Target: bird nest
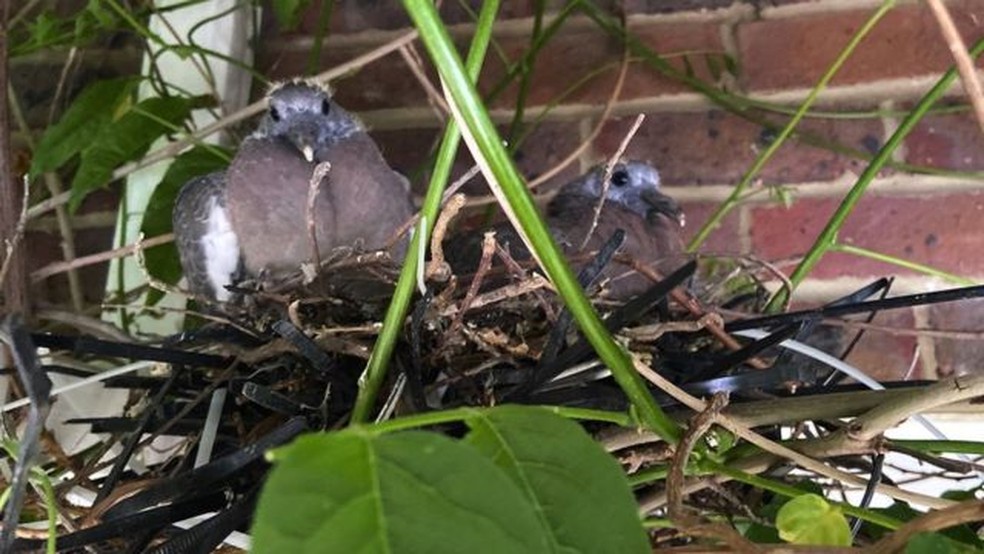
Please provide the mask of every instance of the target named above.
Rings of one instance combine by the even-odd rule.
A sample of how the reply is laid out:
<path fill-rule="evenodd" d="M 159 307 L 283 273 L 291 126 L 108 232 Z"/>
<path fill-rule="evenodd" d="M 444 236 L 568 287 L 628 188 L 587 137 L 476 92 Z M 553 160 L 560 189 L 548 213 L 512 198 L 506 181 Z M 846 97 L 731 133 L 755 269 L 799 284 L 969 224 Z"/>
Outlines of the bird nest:
<path fill-rule="evenodd" d="M 58 489 L 68 491 L 74 483 L 97 492 L 90 509 L 64 508 L 87 524 L 58 538 L 59 549 L 73 551 L 91 548 L 179 552 L 189 544 L 216 546 L 233 530 L 246 526 L 267 467 L 261 460 L 263 452 L 309 430 L 339 428 L 347 423 L 359 389 L 359 381 L 377 339 L 397 269 L 383 257 L 352 255 L 322 262 L 326 270 L 276 283 L 244 283 L 240 291 L 249 300 L 233 313 L 211 317 L 198 328 L 151 345 L 33 333 L 9 320 L 4 330 L 18 353 L 18 369 L 32 406 L 25 419 L 36 440 L 26 433 L 23 451 L 43 449 L 71 476 Z M 381 418 L 465 406 L 492 406 L 505 401 L 626 411 L 630 404 L 581 333 L 548 281 L 528 264 L 515 261 L 503 247 L 487 240 L 482 262 L 474 275 L 452 275 L 438 260 L 430 265 L 424 293 L 410 305 L 377 407 Z M 826 317 L 867 316 L 882 309 L 982 295 L 980 287 L 909 297 L 869 300 L 885 293 L 890 282 L 883 279 L 827 307 L 758 317 L 767 294 L 759 279 L 766 266 L 738 261 L 681 261 L 678 269 L 665 277 L 643 269 L 652 284 L 646 292 L 628 301 L 611 301 L 601 270 L 614 263 L 633 271 L 641 269 L 633 260 L 615 257 L 619 236 L 586 261 L 579 277 L 608 328 L 634 358 L 691 394 L 730 393 L 731 409 L 752 418 L 764 401 L 845 393 L 844 377 L 814 360 L 776 349 L 782 341 L 816 342 L 816 324 Z M 51 404 L 34 346 L 68 350 L 80 358 L 130 362 L 145 360 L 167 364 L 167 371 L 107 378 L 103 386 L 130 391 L 128 416 L 76 418 L 66 424 L 85 424 L 111 438 L 69 456 L 40 434 L 41 423 Z M 655 436 L 596 423 L 588 426 L 632 474 L 668 461 L 671 453 Z M 742 507 L 726 492 L 694 494 L 689 504 L 717 514 L 739 513 Z M 650 390 L 664 408 L 686 418 L 680 398 L 651 385 Z M 756 428 L 795 423 L 780 408 L 757 420 Z M 168 524 L 217 510 L 219 515 L 184 531 Z M 147 448 L 166 437 L 174 449 L 150 463 Z M 17 549 L 41 548 L 44 539 L 20 533 L 14 544 Z M 821 337 L 822 348 L 833 357 L 842 356 L 844 341 Z M 670 483 L 641 490 L 643 505 L 664 494 Z M 12 490 L 24 491 L 27 474 L 22 462 L 15 473 Z M 671 531 L 653 533 L 656 541 L 667 545 L 685 540 Z M 211 461 L 195 468 L 191 460 L 208 443 Z M 743 329 L 763 330 L 757 340 L 735 336 Z M 41 500 L 30 495 L 25 510 L 42 510 Z M 745 313 L 726 324 L 720 314 Z M 380 293 L 367 303 L 366 289 Z"/>

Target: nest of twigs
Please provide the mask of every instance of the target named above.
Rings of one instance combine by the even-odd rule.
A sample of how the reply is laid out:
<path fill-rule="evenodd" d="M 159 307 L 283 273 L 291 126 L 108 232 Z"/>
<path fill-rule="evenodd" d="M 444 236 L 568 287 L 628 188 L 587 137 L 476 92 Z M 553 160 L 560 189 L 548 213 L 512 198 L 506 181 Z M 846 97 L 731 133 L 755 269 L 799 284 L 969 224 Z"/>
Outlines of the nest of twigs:
<path fill-rule="evenodd" d="M 15 347 L 19 375 L 32 405 L 24 418 L 28 425 L 7 508 L 8 529 L 20 510 L 43 510 L 39 497 L 28 492 L 25 460 L 40 448 L 48 462 L 70 469 L 71 477 L 56 487 L 65 521 L 85 522 L 57 539 L 60 551 L 192 552 L 215 548 L 234 530 L 246 531 L 266 466 L 262 453 L 308 430 L 331 429 L 346 425 L 358 391 L 358 381 L 372 350 L 397 272 L 383 258 L 362 256 L 324 262 L 333 270 L 274 285 L 245 284 L 240 291 L 246 300 L 238 309 L 212 318 L 193 330 L 155 344 L 122 343 L 29 332 L 13 320 L 6 323 L 5 334 Z M 486 406 L 511 402 L 626 410 L 629 402 L 597 358 L 546 279 L 499 248 L 471 275 L 452 275 L 438 263 L 430 265 L 428 286 L 412 306 L 377 406 L 380 417 L 465 406 Z M 628 301 L 611 301 L 599 276 L 608 263 L 632 267 L 632 260 L 613 258 L 616 242 L 589 260 L 578 276 L 613 335 L 652 370 L 697 397 L 725 391 L 735 409 L 747 401 L 841 392 L 844 377 L 828 367 L 775 348 L 784 339 L 809 341 L 823 316 L 871 315 L 880 309 L 982 295 L 982 288 L 872 301 L 886 291 L 890 281 L 880 280 L 851 296 L 816 310 L 725 322 L 719 313 L 758 312 L 766 295 L 754 268 L 715 262 L 698 273 L 696 262 L 682 262 L 675 273 L 653 278 L 650 290 Z M 109 378 L 102 385 L 130 390 L 130 408 L 123 417 L 80 418 L 67 424 L 90 424 L 92 433 L 107 433 L 111 439 L 69 457 L 41 433 L 41 423 L 50 406 L 49 385 L 34 346 L 68 350 L 81 359 L 101 358 L 124 364 L 143 359 L 167 364 L 163 371 Z M 632 473 L 668 459 L 670 452 L 652 436 L 633 432 L 627 435 L 597 424 L 592 426 Z M 163 436 L 182 438 L 181 446 L 137 475 L 146 445 Z M 705 492 L 689 497 L 689 504 L 720 515 L 742 511 L 727 495 Z M 44 533 L 19 530 L 11 543 L 15 551 L 42 548 Z M 96 493 L 89 507 L 79 507 L 67 496 L 76 484 Z M 653 386 L 652 393 L 671 413 L 680 400 Z M 835 358 L 843 355 L 845 341 L 824 339 L 824 349 Z M 653 537 L 664 544 L 684 544 L 687 539 L 670 530 Z M 219 516 L 179 528 L 173 523 L 218 510 Z M 752 340 L 732 335 L 733 330 L 764 329 L 764 338 Z M 667 493 L 661 485 L 642 490 L 644 504 Z M 196 467 L 193 460 L 205 448 L 211 461 Z M 783 419 L 774 417 L 762 424 L 767 432 Z M 215 392 L 226 389 L 224 404 Z"/>

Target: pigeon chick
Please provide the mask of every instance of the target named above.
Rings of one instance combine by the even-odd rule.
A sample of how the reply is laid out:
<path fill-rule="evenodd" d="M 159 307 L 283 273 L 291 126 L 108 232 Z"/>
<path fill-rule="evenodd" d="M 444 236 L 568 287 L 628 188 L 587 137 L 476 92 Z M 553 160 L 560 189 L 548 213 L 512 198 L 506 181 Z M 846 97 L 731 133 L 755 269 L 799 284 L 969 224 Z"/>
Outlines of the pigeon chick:
<path fill-rule="evenodd" d="M 644 162 L 630 161 L 615 164 L 606 190 L 603 186 L 604 166 L 598 166 L 562 187 L 547 206 L 546 222 L 554 238 L 568 257 L 595 252 L 620 228 L 627 236 L 619 252 L 645 264 L 664 270 L 676 263 L 683 250 L 680 230 L 683 224 L 683 214 L 678 204 L 660 191 L 660 178 L 656 169 Z M 452 237 L 445 249 L 447 259 L 455 273 L 472 273 L 478 265 L 481 248 L 481 233 L 472 232 Z M 611 262 L 602 274 L 609 279 L 609 296 L 614 299 L 623 300 L 639 294 L 652 285 L 651 281 L 616 262 Z M 503 223 L 494 227 L 498 243 L 509 246 L 511 255 L 518 260 L 530 259 L 530 253 L 511 224 Z M 605 200 L 599 215 L 596 228 L 590 232 L 595 210 L 603 194 Z M 585 241 L 588 232 L 591 236 Z"/>
<path fill-rule="evenodd" d="M 255 132 L 244 140 L 227 171 L 191 179 L 180 192 L 174 208 L 173 223 L 182 266 L 192 292 L 221 303 L 233 300 L 227 287 L 241 279 L 263 275 L 273 277 L 295 273 L 301 265 L 314 259 L 308 224 L 308 197 L 315 165 L 327 161 L 331 168 L 318 186 L 313 212 L 319 256 L 323 259 L 341 247 L 370 251 L 384 248 L 397 228 L 411 216 L 414 210 L 407 180 L 388 165 L 378 148 L 359 121 L 333 101 L 327 89 L 309 81 L 291 81 L 275 86 L 268 95 L 269 107 Z M 406 245 L 400 242 L 389 251 L 395 261 L 401 261 Z"/>

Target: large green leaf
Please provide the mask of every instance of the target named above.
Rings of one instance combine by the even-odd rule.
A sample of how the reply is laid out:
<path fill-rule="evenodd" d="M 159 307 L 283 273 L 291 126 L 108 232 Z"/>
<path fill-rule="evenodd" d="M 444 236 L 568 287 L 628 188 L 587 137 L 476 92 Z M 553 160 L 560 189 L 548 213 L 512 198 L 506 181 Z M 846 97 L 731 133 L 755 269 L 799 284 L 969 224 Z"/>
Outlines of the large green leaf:
<path fill-rule="evenodd" d="M 49 127 L 43 135 L 35 152 L 30 171 L 31 176 L 58 169 L 76 154 L 92 146 L 94 137 L 98 136 L 111 121 L 128 97 L 137 81 L 131 77 L 99 81 L 91 84 L 79 94 L 57 123 Z"/>
<path fill-rule="evenodd" d="M 252 528 L 254 553 L 445 553 L 541 553 L 550 551 L 545 528 L 541 525 L 530 502 L 508 476 L 472 447 L 437 434 L 414 431 L 379 436 L 364 428 L 351 428 L 341 432 L 303 437 L 274 453 L 276 463 L 262 492 Z"/>
<path fill-rule="evenodd" d="M 226 150 L 213 146 L 207 147 L 197 146 L 175 158 L 155 190 L 148 205 L 142 221 L 141 230 L 146 237 L 152 237 L 168 233 L 172 230 L 172 211 L 176 197 L 181 187 L 192 178 L 210 173 L 224 168 L 228 165 L 231 154 Z M 175 284 L 181 278 L 181 269 L 174 243 L 170 243 L 145 250 L 145 259 L 149 273 L 157 279 L 170 284 Z M 164 294 L 152 288 L 145 303 L 154 305 Z"/>
<path fill-rule="evenodd" d="M 139 102 L 118 119 L 103 127 L 95 137 L 90 139 L 91 145 L 82 151 L 81 162 L 71 185 L 70 209 L 75 210 L 86 195 L 93 190 L 109 183 L 114 169 L 123 163 L 140 158 L 157 138 L 175 130 L 190 115 L 191 111 L 201 105 L 200 99 L 183 97 L 153 97 Z"/>
<path fill-rule="evenodd" d="M 478 411 L 467 422 L 471 430 L 465 440 L 485 454 L 519 486 L 536 508 L 537 514 L 551 530 L 551 551 L 603 553 L 649 552 L 649 546 L 628 481 L 616 461 L 609 455 L 577 424 L 541 408 L 514 406 L 501 406 L 491 410 Z"/>

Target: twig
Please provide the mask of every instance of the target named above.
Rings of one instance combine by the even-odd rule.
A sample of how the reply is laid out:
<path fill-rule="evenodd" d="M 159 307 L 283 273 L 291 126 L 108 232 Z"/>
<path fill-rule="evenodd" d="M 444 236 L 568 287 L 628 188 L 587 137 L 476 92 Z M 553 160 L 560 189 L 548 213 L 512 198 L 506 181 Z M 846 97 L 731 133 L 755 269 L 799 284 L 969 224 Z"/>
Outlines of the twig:
<path fill-rule="evenodd" d="M 491 291 L 477 295 L 469 305 L 469 309 L 475 309 L 499 302 L 509 298 L 513 298 L 528 293 L 551 287 L 551 284 L 545 277 L 538 273 L 534 273 L 531 277 L 519 283 L 507 285 Z M 446 316 L 454 314 L 460 311 L 459 306 L 451 305 L 440 312 L 440 316 Z"/>
<path fill-rule="evenodd" d="M 518 262 L 500 244 L 496 244 L 496 252 L 498 257 L 513 274 L 521 279 L 525 279 L 528 274 Z M 552 305 L 547 300 L 538 288 L 531 291 L 544 311 L 547 320 L 553 322 L 557 320 L 557 315 Z"/>
<path fill-rule="evenodd" d="M 715 422 L 745 440 L 774 455 L 788 459 L 811 471 L 843 483 L 863 487 L 867 485 L 866 481 L 854 475 L 832 467 L 764 437 L 751 430 L 746 426 L 727 416 L 721 415 L 715 418 Z M 645 379 L 693 410 L 699 411 L 705 409 L 706 403 L 681 389 L 653 370 L 639 359 L 638 355 L 630 352 L 634 366 Z M 877 491 L 896 499 L 915 503 L 936 509 L 952 506 L 953 502 L 949 500 L 904 490 L 894 486 L 879 484 Z"/>
<path fill-rule="evenodd" d="M 15 258 L 15 251 L 23 237 L 26 226 L 27 218 L 27 209 L 29 194 L 29 182 L 26 175 L 23 182 L 23 192 L 21 202 L 21 209 L 19 217 L 18 217 L 11 236 L 4 239 L 5 254 L 2 265 L 0 265 L 0 285 L 6 289 L 6 279 L 8 274 L 13 266 L 13 261 Z M 5 302 L 9 312 L 14 310 L 15 305 L 11 299 L 7 298 Z M 8 172 L 9 168 L 0 167 L 2 172 Z M 12 183 L 12 178 L 8 182 Z M 1 129 L 0 133 L 4 133 Z"/>
<path fill-rule="evenodd" d="M 903 551 L 914 535 L 921 532 L 933 532 L 968 523 L 974 523 L 984 520 L 984 503 L 980 500 L 970 500 L 936 511 L 931 511 L 905 524 L 894 532 L 886 536 L 870 548 L 869 552 L 873 554 L 889 554 Z"/>
<path fill-rule="evenodd" d="M 594 209 L 591 223 L 578 251 L 582 251 L 587 245 L 597 226 L 598 220 L 605 203 L 611 178 L 614 170 L 615 166 L 622 157 L 629 144 L 641 125 L 645 118 L 645 114 L 641 113 L 636 116 L 632 125 L 622 140 L 619 146 L 606 162 L 602 178 L 600 197 Z"/>
<path fill-rule="evenodd" d="M 699 301 L 688 292 L 679 287 L 670 291 L 670 296 L 693 316 L 700 319 L 710 313 L 701 306 Z M 718 325 L 716 320 L 706 320 L 706 329 L 711 334 L 723 345 L 731 351 L 741 350 L 741 344 L 723 329 L 723 325 Z M 628 258 L 629 263 L 634 270 L 645 276 L 655 283 L 660 281 L 663 277 L 655 269 L 632 258 Z M 748 360 L 748 364 L 757 369 L 764 369 L 769 366 L 759 358 L 755 357 Z M 616 255 L 616 259 L 621 261 L 627 259 L 622 255 Z"/>
<path fill-rule="evenodd" d="M 41 281 L 47 278 L 73 269 L 87 266 L 134 254 L 138 247 L 145 249 L 173 242 L 174 236 L 172 232 L 142 241 L 138 241 L 115 249 L 77 258 L 71 262 L 65 261 L 52 263 L 31 273 L 31 282 Z"/>
<path fill-rule="evenodd" d="M 398 50 L 404 61 L 425 92 L 429 103 L 434 108 L 435 114 L 440 121 L 445 121 L 449 112 L 447 104 L 443 97 L 429 79 L 424 71 L 422 62 L 412 43 L 408 43 Z"/>
<path fill-rule="evenodd" d="M 956 27 L 951 15 L 942 0 L 926 0 L 935 17 L 949 49 L 953 57 L 964 88 L 974 109 L 975 115 L 980 128 L 984 133 L 984 90 L 979 79 L 974 63 L 969 54 L 965 43 Z"/>
<path fill-rule="evenodd" d="M 457 179 L 446 189 L 442 198 L 442 205 L 446 205 L 450 198 L 461 188 L 473 178 L 480 173 L 480 169 L 477 165 L 473 165 L 472 167 Z M 391 235 L 386 244 L 386 250 L 391 249 L 396 243 L 408 230 L 419 222 L 420 216 L 420 212 L 416 212 L 406 221 Z"/>
<path fill-rule="evenodd" d="M 562 171 L 568 166 L 579 159 L 583 153 L 587 150 L 602 131 L 621 93 L 627 73 L 629 62 L 628 55 L 623 60 L 613 89 L 598 119 L 596 124 L 586 138 L 566 157 L 549 169 L 528 183 L 528 189 L 533 190 L 547 182 Z M 498 202 L 493 194 L 469 199 L 468 206 L 478 206 Z"/>
<path fill-rule="evenodd" d="M 307 225 L 308 237 L 312 251 L 313 274 L 309 276 L 312 280 L 316 275 L 321 264 L 321 260 L 320 251 L 317 238 L 317 233 L 315 207 L 321 184 L 324 179 L 331 170 L 331 164 L 328 162 L 321 162 L 316 165 L 309 182 L 305 216 Z"/>
<path fill-rule="evenodd" d="M 443 248 L 443 240 L 446 234 L 448 225 L 457 215 L 465 202 L 465 195 L 456 193 L 446 204 L 435 223 L 432 234 L 430 247 L 431 259 L 424 274 L 428 279 L 434 278 L 444 282 L 450 276 L 451 270 L 445 259 Z"/>
<path fill-rule="evenodd" d="M 756 552 L 759 547 L 742 536 L 733 528 L 725 524 L 704 521 L 696 514 L 684 506 L 683 499 L 687 494 L 684 477 L 688 459 L 697 443 L 711 427 L 718 416 L 728 403 L 728 395 L 719 392 L 713 395 L 705 409 L 692 418 L 682 439 L 676 446 L 666 483 L 667 503 L 667 516 L 677 524 L 682 532 L 692 536 L 705 537 L 718 540 L 725 543 L 737 552 Z"/>
<path fill-rule="evenodd" d="M 445 335 L 450 336 L 460 328 L 465 312 L 469 310 L 472 302 L 475 298 L 487 272 L 491 267 L 492 258 L 495 251 L 495 231 L 489 231 L 484 234 L 482 249 L 481 260 L 466 294 Z"/>
<path fill-rule="evenodd" d="M 3 2 L 0 12 L 0 235 L 5 241 L 5 255 L 0 271 L 0 290 L 2 294 L 3 309 L 7 312 L 22 312 L 26 314 L 30 307 L 28 292 L 27 261 L 21 239 L 23 235 L 26 221 L 25 209 L 28 201 L 25 194 L 19 210 L 11 154 L 9 115 L 7 94 L 9 79 L 9 22 L 11 2 Z"/>

